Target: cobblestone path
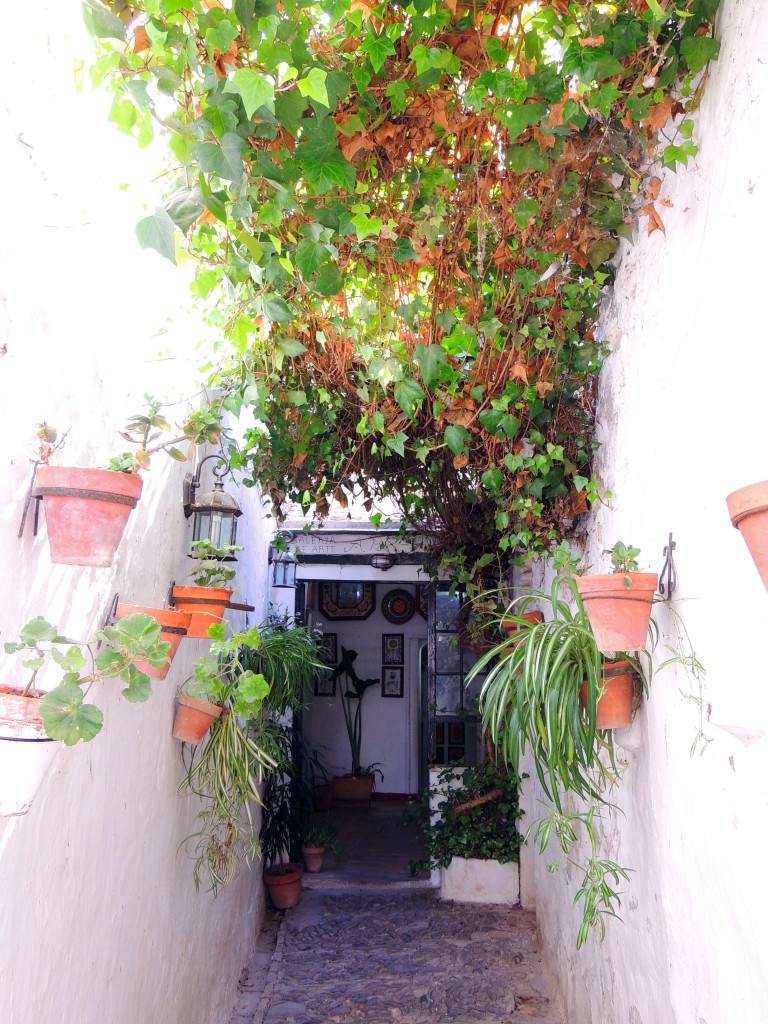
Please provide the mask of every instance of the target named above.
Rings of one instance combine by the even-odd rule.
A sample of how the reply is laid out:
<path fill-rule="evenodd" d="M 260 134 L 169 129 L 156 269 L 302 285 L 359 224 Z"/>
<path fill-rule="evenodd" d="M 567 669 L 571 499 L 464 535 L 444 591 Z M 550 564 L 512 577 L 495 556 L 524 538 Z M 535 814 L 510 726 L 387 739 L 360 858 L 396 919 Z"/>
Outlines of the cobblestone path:
<path fill-rule="evenodd" d="M 460 905 L 439 901 L 430 890 L 335 893 L 304 890 L 300 906 L 287 913 L 278 930 L 266 977 L 263 949 L 250 974 L 241 981 L 241 1003 L 230 1024 L 462 1024 L 565 1024 L 552 1001 L 549 980 L 538 955 L 533 914 L 517 908 Z"/>

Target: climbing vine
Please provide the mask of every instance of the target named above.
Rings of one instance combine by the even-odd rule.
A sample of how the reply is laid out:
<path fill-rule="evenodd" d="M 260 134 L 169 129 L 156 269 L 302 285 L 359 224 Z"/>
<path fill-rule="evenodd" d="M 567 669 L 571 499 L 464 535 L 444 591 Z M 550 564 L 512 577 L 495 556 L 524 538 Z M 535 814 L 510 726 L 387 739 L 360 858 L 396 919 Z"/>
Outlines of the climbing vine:
<path fill-rule="evenodd" d="M 194 291 L 221 331 L 219 383 L 230 411 L 251 410 L 257 420 L 231 461 L 271 496 L 277 516 L 289 500 L 321 515 L 360 492 L 378 523 L 377 499 L 393 497 L 407 524 L 428 535 L 435 564 L 450 565 L 460 579 L 478 582 L 488 565 L 552 548 L 598 493 L 591 469 L 596 376 L 603 353 L 595 334 L 597 309 L 620 237 L 630 238 L 637 222 L 663 232 L 661 180 L 652 161 L 672 170 L 695 154 L 691 120 L 706 65 L 719 51 L 712 32 L 718 0 L 624 0 L 620 2 L 412 0 L 408 2 L 276 0 L 149 0 L 131 5 L 87 0 L 86 18 L 101 44 L 94 80 L 108 79 L 116 93 L 111 116 L 142 143 L 158 131 L 167 137 L 171 159 L 167 202 L 138 225 L 139 240 L 174 260 L 184 251 L 198 263 Z"/>

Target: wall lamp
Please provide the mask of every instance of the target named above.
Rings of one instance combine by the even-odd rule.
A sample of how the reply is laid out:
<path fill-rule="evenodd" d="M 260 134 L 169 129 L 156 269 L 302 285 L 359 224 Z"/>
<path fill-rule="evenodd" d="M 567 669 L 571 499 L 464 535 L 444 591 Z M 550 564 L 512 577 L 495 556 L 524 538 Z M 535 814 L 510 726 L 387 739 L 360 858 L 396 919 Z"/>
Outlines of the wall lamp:
<path fill-rule="evenodd" d="M 236 499 L 224 491 L 221 479 L 230 469 L 229 463 L 219 455 L 209 455 L 202 459 L 198 465 L 194 475 L 187 474 L 183 483 L 183 505 L 185 517 L 194 516 L 192 541 L 207 540 L 213 547 L 220 548 L 236 544 L 237 518 L 243 514 Z M 202 466 L 210 459 L 217 459 L 219 464 L 213 467 L 214 484 L 213 490 L 199 493 Z M 230 554 L 221 560 L 233 561 L 237 560 Z"/>
<path fill-rule="evenodd" d="M 370 562 L 371 567 L 379 570 L 386 571 L 392 567 L 395 562 L 395 558 L 392 554 L 384 553 L 371 555 Z"/>
<path fill-rule="evenodd" d="M 272 583 L 273 587 L 292 588 L 296 587 L 297 558 L 289 552 L 270 546 L 268 561 L 273 567 Z"/>

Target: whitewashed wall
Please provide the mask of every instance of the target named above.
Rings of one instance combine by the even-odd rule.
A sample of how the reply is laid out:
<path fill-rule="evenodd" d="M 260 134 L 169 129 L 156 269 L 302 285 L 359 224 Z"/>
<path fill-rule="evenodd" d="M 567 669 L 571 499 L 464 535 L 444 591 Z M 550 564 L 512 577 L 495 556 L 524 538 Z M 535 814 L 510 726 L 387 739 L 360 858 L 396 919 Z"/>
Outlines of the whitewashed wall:
<path fill-rule="evenodd" d="M 611 569 L 602 551 L 619 539 L 642 547 L 642 568 L 660 571 L 669 532 L 674 534 L 679 585 L 672 604 L 708 674 L 703 691 L 680 668 L 667 668 L 654 678 L 651 694 L 630 729 L 616 737 L 627 746 L 625 778 L 615 796 L 619 809 L 604 826 L 601 853 L 632 869 L 621 912 L 624 922 L 611 922 L 603 945 L 593 936 L 579 953 L 574 947 L 580 914 L 572 905 L 579 877 L 571 870 L 551 876 L 537 857 L 537 907 L 544 941 L 567 997 L 568 1019 L 579 1024 L 720 1024 L 768 1020 L 768 892 L 761 869 L 768 830 L 768 676 L 761 647 L 768 620 L 768 597 L 738 532 L 730 524 L 724 497 L 732 490 L 768 476 L 765 423 L 768 339 L 762 303 L 765 292 L 765 231 L 768 226 L 768 6 L 758 0 L 725 0 L 717 24 L 723 52 L 712 70 L 697 121 L 698 156 L 684 172 L 664 174 L 662 193 L 673 204 L 662 211 L 667 233 L 648 236 L 643 221 L 634 246 L 624 251 L 612 299 L 603 312 L 602 329 L 613 353 L 605 365 L 599 411 L 599 474 L 614 496 L 582 525 L 587 559 L 599 572 Z M 673 618 L 663 607 L 655 614 L 667 644 L 678 646 Z M 700 726 L 711 741 L 702 755 L 689 753 Z M 534 793 L 528 799 L 529 822 L 539 811 Z M 703 698 L 702 718 L 693 699 Z"/>
<path fill-rule="evenodd" d="M 176 401 L 193 392 L 200 326 L 182 313 L 188 301 L 184 277 L 154 254 L 139 251 L 132 226 L 142 214 L 140 191 L 116 187 L 132 177 L 149 183 L 157 164 L 155 155 L 140 160 L 135 143 L 117 136 L 106 120 L 107 101 L 78 95 L 73 88 L 73 57 L 88 51 L 78 3 L 48 4 L 6 12 L 7 51 L 0 73 L 0 133 L 6 194 L 0 248 L 0 401 L 5 423 L 0 519 L 5 583 L 0 594 L 0 641 L 12 639 L 26 620 L 41 613 L 68 633 L 83 637 L 98 629 L 113 594 L 138 604 L 163 605 L 171 578 L 181 580 L 189 569 L 185 551 L 189 528 L 180 510 L 183 467 L 157 455 L 114 565 L 106 570 L 50 564 L 44 525 L 36 539 L 29 524 L 21 541 L 16 536 L 31 468 L 28 460 L 35 422 L 45 419 L 70 433 L 60 464 L 99 465 L 125 446 L 114 435 L 128 415 L 141 410 L 144 391 Z M 56 1020 L 66 1024 L 128 1024 L 166 1019 L 177 1024 L 221 1024 L 234 999 L 238 976 L 255 943 L 263 902 L 258 866 L 216 899 L 194 891 L 190 863 L 177 848 L 194 824 L 195 802 L 178 794 L 180 745 L 171 736 L 175 692 L 189 673 L 193 657 L 205 651 L 206 642 L 185 640 L 166 681 L 156 683 L 148 704 L 128 706 L 112 681 L 97 687 L 96 701 L 105 711 L 104 731 L 90 744 L 60 749 L 27 816 L 0 820 L 0 1021 L 17 1024 Z M 256 606 L 254 622 L 266 612 L 264 538 L 259 535 L 244 562 L 237 598 Z M 258 499 L 250 495 L 241 535 L 258 528 Z M 3 656 L 0 681 L 15 679 L 10 659 Z M 162 331 L 169 315 L 176 325 L 166 336 Z"/>

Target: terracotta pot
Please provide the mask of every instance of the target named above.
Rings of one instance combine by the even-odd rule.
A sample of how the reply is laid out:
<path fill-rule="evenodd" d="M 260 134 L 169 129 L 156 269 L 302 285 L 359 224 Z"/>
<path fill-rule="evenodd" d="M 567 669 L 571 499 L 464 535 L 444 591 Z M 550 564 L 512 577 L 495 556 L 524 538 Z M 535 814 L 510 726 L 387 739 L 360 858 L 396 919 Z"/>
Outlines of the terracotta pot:
<path fill-rule="evenodd" d="M 271 868 L 264 871 L 263 878 L 273 903 L 277 909 L 288 909 L 295 906 L 299 903 L 301 891 L 301 880 L 303 873 L 303 866 L 293 863 L 288 863 L 283 869 L 277 868 Z"/>
<path fill-rule="evenodd" d="M 222 706 L 182 694 L 178 694 L 177 705 L 173 731 L 173 737 L 180 740 L 194 744 L 201 741 L 214 721 L 220 716 L 223 710 Z"/>
<path fill-rule="evenodd" d="M 166 678 L 172 661 L 178 649 L 182 639 L 186 635 L 191 619 L 191 613 L 169 609 L 159 609 L 123 604 L 117 604 L 117 618 L 121 619 L 131 614 L 145 614 L 155 619 L 161 627 L 161 638 L 170 643 L 169 659 L 163 667 L 154 667 L 139 659 L 134 662 L 136 666 L 154 680 L 162 680 Z"/>
<path fill-rule="evenodd" d="M 323 863 L 326 847 L 303 846 L 302 849 L 302 854 L 305 870 L 309 873 L 317 873 L 321 871 Z"/>
<path fill-rule="evenodd" d="M 761 481 L 733 492 L 726 498 L 732 525 L 739 530 L 747 546 L 759 573 L 764 586 L 768 589 L 768 481 Z"/>
<path fill-rule="evenodd" d="M 614 729 L 627 727 L 631 724 L 634 686 L 634 675 L 631 665 L 625 659 L 614 662 L 608 662 L 604 665 L 601 676 L 602 695 L 598 699 L 596 713 L 596 726 L 600 729 Z M 587 708 L 587 685 L 585 681 L 580 688 L 580 698 L 583 706 Z"/>
<path fill-rule="evenodd" d="M 39 707 L 44 694 L 38 691 L 31 691 L 25 696 L 22 689 L 3 687 L 0 691 L 0 804 L 0 816 L 12 816 L 26 814 L 59 746 L 45 734 L 39 714 Z"/>
<path fill-rule="evenodd" d="M 371 801 L 374 781 L 374 775 L 347 775 L 340 777 L 334 777 L 332 781 L 333 800 L 344 801 Z"/>
<path fill-rule="evenodd" d="M 36 474 L 34 494 L 43 498 L 51 561 L 55 563 L 103 567 L 111 565 L 129 517 L 141 494 L 143 480 L 137 475 L 106 470 L 44 466 L 39 466 Z"/>
<path fill-rule="evenodd" d="M 208 627 L 222 621 L 225 609 L 231 597 L 233 590 L 226 588 L 222 588 L 191 586 L 173 586 L 173 603 L 177 610 L 191 613 L 191 622 L 187 632 L 187 637 L 208 639 Z"/>
<path fill-rule="evenodd" d="M 583 601 L 597 644 L 598 650 L 602 652 L 631 651 L 645 649 L 653 599 L 659 576 L 653 573 L 621 572 L 617 573 L 577 577 L 576 584 Z M 627 577 L 631 582 L 631 587 L 624 584 Z"/>
<path fill-rule="evenodd" d="M 535 625 L 543 621 L 543 613 L 539 611 L 525 612 L 521 617 L 531 625 Z M 501 622 L 503 628 L 510 638 L 515 638 L 517 633 L 521 631 L 520 627 L 515 622 L 505 620 Z"/>

